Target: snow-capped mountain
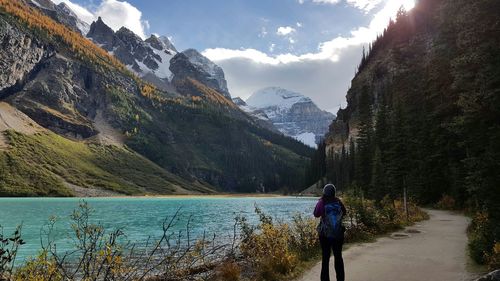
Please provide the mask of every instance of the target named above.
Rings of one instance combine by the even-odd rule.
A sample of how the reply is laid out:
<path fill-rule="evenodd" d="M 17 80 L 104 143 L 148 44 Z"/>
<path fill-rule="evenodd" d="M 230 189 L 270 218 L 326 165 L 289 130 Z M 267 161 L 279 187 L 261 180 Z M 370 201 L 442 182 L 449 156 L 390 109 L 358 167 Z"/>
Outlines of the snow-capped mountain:
<path fill-rule="evenodd" d="M 246 107 L 240 105 L 240 108 L 252 114 L 256 110 L 261 110 L 269 119 L 279 131 L 286 135 L 291 136 L 300 141 L 310 146 L 315 147 L 317 143 L 326 133 L 330 124 L 335 118 L 333 114 L 318 108 L 311 99 L 301 94 L 278 87 L 268 87 L 255 92 L 246 101 Z"/>
<path fill-rule="evenodd" d="M 176 82 L 184 80 L 188 78 L 192 78 L 215 90 L 230 100 L 231 98 L 227 86 L 223 70 L 214 63 L 194 49 L 189 49 L 180 53 L 168 38 L 164 36 L 159 37 L 152 35 L 144 41 L 138 36 L 128 29 L 124 27 L 115 32 L 99 17 L 97 21 L 93 22 L 90 27 L 87 37 L 115 56 L 132 71 L 142 78 L 167 91 L 175 91 L 176 86 Z"/>
<path fill-rule="evenodd" d="M 100 16 L 97 21 L 93 22 L 90 27 L 87 37 L 91 39 L 116 57 L 131 70 L 141 77 L 164 89 L 168 89 L 172 76 L 170 69 L 170 61 L 178 52 L 167 37 L 157 37 L 153 35 L 144 41 L 138 36 L 128 29 L 124 27 L 115 32 L 108 26 L 104 22 Z"/>
<path fill-rule="evenodd" d="M 87 34 L 90 28 L 89 24 L 80 19 L 74 12 L 66 3 L 62 2 L 56 5 L 50 0 L 30 0 L 26 3 L 28 3 L 32 6 L 41 10 L 47 15 L 56 21 L 65 25 L 76 31 L 80 32 L 83 35 Z"/>

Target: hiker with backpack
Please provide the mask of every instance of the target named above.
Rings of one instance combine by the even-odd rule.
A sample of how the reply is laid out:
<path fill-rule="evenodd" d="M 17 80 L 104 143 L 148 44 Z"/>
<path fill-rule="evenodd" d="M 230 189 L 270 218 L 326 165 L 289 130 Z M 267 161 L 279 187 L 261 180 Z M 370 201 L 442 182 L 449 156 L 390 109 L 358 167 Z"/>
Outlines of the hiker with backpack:
<path fill-rule="evenodd" d="M 340 199 L 336 195 L 336 187 L 332 184 L 327 184 L 323 189 L 323 195 L 319 200 L 315 208 L 314 213 L 314 217 L 321 217 L 318 227 L 318 231 L 320 243 L 322 250 L 322 258 L 321 281 L 330 281 L 329 272 L 329 262 L 332 250 L 334 257 L 334 265 L 336 273 L 336 277 L 337 281 L 345 281 L 344 265 L 342 255 L 342 248 L 344 240 L 344 234 L 345 228 L 342 223 L 342 219 L 346 214 L 346 208 Z"/>

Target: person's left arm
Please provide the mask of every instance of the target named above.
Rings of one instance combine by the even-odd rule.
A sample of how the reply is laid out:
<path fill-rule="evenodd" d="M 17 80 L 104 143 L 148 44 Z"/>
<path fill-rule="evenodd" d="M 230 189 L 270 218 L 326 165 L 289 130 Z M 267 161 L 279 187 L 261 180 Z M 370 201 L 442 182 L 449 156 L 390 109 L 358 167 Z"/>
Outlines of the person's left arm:
<path fill-rule="evenodd" d="M 314 216 L 317 218 L 323 216 L 324 212 L 324 203 L 322 197 L 317 203 L 314 212 Z"/>

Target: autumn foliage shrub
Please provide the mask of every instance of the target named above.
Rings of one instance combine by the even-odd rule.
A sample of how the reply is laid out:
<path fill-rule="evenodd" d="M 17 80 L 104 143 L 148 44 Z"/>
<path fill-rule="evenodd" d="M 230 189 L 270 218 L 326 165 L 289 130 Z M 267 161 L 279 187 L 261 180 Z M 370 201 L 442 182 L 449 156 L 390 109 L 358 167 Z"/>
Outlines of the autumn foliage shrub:
<path fill-rule="evenodd" d="M 392 199 L 387 195 L 379 202 L 361 197 L 352 194 L 348 194 L 343 197 L 347 210 L 347 216 L 344 220 L 347 225 L 346 234 L 346 242 L 353 242 L 371 240 L 376 235 L 382 234 L 399 229 L 418 221 L 428 219 L 428 215 L 413 202 L 407 202 L 408 215 L 406 212 L 405 206 L 401 201 Z"/>
<path fill-rule="evenodd" d="M 442 198 L 436 203 L 436 208 L 446 210 L 452 210 L 456 209 L 456 202 L 454 198 L 453 197 L 446 194 L 443 194 Z"/>
<path fill-rule="evenodd" d="M 487 262 L 490 270 L 495 270 L 500 269 L 500 242 L 496 242 L 494 246 L 493 247 L 492 253 L 486 255 Z"/>
<path fill-rule="evenodd" d="M 297 214 L 292 218 L 291 229 L 291 247 L 297 254 L 301 260 L 308 260 L 315 257 L 319 255 L 319 242 L 316 228 L 318 224 L 316 220 Z"/>
<path fill-rule="evenodd" d="M 296 215 L 287 223 L 274 221 L 272 217 L 268 216 L 257 206 L 255 210 L 259 218 L 259 224 L 255 226 L 250 225 L 245 218 L 238 217 L 241 239 L 240 249 L 244 261 L 249 261 L 256 275 L 252 280 L 289 280 L 296 274 L 301 265 L 314 258 L 319 257 L 320 249 L 317 230 L 318 220 L 301 215 Z M 381 201 L 376 204 L 375 200 L 370 200 L 350 194 L 342 198 L 347 210 L 347 216 L 343 219 L 346 226 L 345 242 L 360 242 L 370 240 L 376 236 L 400 228 L 417 221 L 427 219 L 428 215 L 412 203 L 408 203 L 408 218 L 403 204 L 399 201 L 391 199 L 387 196 Z"/>
<path fill-rule="evenodd" d="M 220 265 L 217 269 L 217 274 L 216 276 L 217 280 L 224 281 L 236 281 L 240 280 L 241 270 L 241 268 L 239 264 L 233 260 L 228 260 Z"/>
<path fill-rule="evenodd" d="M 54 258 L 49 256 L 47 251 L 42 251 L 37 257 L 29 259 L 26 264 L 19 268 L 15 273 L 12 279 L 15 281 L 22 281 L 26 280 L 35 281 L 44 281 L 48 280 L 55 281 L 60 281 L 64 280 L 63 276 L 57 263 Z"/>
<path fill-rule="evenodd" d="M 289 225 L 285 223 L 273 223 L 272 218 L 266 215 L 256 206 L 256 213 L 259 215 L 260 223 L 256 228 L 250 227 L 244 220 L 239 223 L 247 225 L 241 225 L 243 237 L 241 246 L 241 252 L 246 259 L 249 260 L 253 267 L 256 271 L 259 278 L 265 280 L 280 280 L 294 269 L 298 262 L 298 258 L 296 253 L 292 248 L 292 240 L 291 229 Z"/>
<path fill-rule="evenodd" d="M 477 212 L 473 217 L 471 223 L 468 228 L 469 242 L 469 251 L 472 258 L 477 262 L 481 264 L 484 264 L 488 262 L 498 262 L 498 253 L 495 254 L 494 249 L 494 245 L 496 249 L 495 241 L 491 234 L 491 223 L 488 214 L 485 212 Z"/>

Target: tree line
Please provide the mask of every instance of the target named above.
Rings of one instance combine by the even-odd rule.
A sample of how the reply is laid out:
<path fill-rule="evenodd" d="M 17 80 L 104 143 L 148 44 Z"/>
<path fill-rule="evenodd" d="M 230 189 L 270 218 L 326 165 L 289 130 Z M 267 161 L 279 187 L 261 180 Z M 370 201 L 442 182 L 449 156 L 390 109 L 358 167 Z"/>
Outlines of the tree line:
<path fill-rule="evenodd" d="M 362 60 L 347 96 L 349 106 L 339 111 L 336 123 L 344 124 L 348 130 L 355 133 L 344 139 L 341 148 L 331 149 L 332 141 L 327 138 L 326 142 L 319 145 L 307 173 L 308 184 L 324 178 L 342 190 L 353 190 L 380 202 L 386 194 L 395 199 L 402 196 L 405 188 L 410 197 L 422 205 L 435 205 L 447 198 L 453 202 L 452 207 L 467 210 L 473 215 L 477 233 L 472 233 L 470 242 L 473 256 L 479 262 L 492 262 L 498 254 L 494 249 L 500 247 L 500 144 L 500 53 L 498 49 L 500 33 L 494 11 L 500 9 L 500 2 L 491 0 L 469 1 L 432 1 L 422 0 L 410 14 L 400 10 L 397 18 L 371 46 L 368 53 L 363 52 Z"/>

